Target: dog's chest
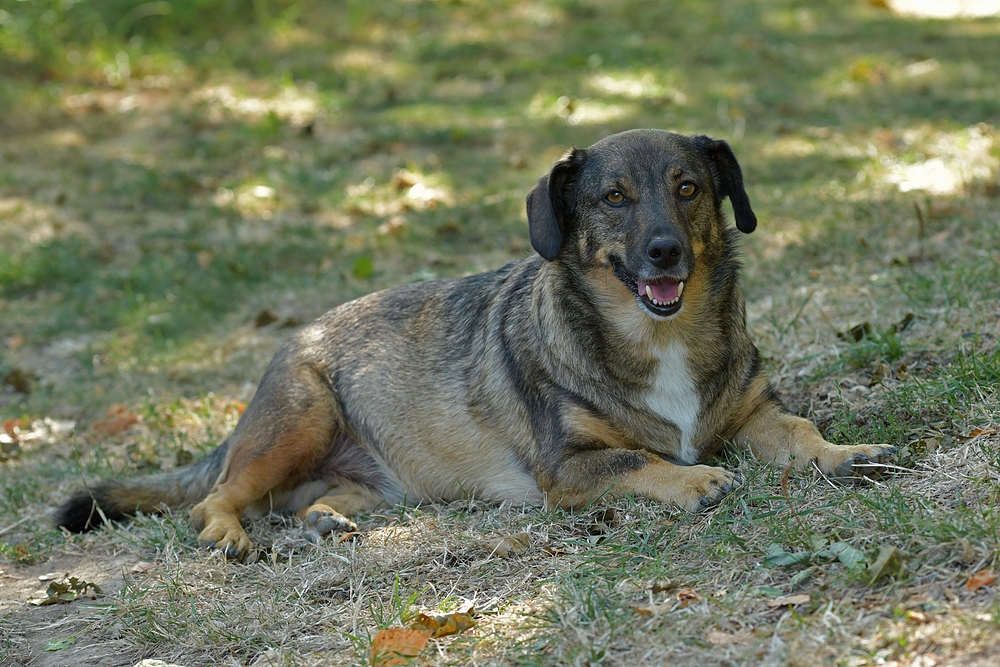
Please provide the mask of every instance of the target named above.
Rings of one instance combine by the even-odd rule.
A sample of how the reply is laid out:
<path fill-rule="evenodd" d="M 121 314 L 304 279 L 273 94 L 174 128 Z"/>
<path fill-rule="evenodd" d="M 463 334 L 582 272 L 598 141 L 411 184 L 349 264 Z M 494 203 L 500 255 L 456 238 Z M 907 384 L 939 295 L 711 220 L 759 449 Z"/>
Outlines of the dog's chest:
<path fill-rule="evenodd" d="M 681 438 L 680 449 L 677 455 L 682 462 L 691 464 L 697 462 L 698 454 L 694 447 L 700 406 L 700 397 L 689 368 L 686 348 L 681 342 L 671 342 L 663 348 L 656 350 L 656 357 L 658 362 L 654 377 L 654 384 L 646 400 L 650 409 L 664 419 L 673 423 L 679 429 Z"/>

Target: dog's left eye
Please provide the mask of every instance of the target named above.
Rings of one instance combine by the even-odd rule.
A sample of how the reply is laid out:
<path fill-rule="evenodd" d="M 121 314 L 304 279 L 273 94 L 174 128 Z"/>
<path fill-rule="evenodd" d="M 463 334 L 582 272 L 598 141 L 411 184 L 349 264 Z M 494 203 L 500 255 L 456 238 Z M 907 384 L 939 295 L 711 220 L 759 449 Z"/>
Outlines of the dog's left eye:
<path fill-rule="evenodd" d="M 605 195 L 604 198 L 608 203 L 615 205 L 619 205 L 625 201 L 625 197 L 620 191 L 614 190 Z"/>
<path fill-rule="evenodd" d="M 679 186 L 678 191 L 681 196 L 687 198 L 693 197 L 696 193 L 698 189 L 696 185 L 690 182 L 684 182 Z"/>

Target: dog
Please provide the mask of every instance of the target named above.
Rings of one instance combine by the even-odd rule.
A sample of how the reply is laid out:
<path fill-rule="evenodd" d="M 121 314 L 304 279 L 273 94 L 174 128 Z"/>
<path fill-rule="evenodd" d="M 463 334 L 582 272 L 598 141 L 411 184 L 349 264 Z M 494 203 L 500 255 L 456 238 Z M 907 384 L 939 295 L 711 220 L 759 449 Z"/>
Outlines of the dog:
<path fill-rule="evenodd" d="M 568 153 L 532 189 L 526 200 L 532 256 L 480 275 L 416 283 L 377 292 L 342 305 L 297 332 L 275 355 L 233 433 L 208 457 L 186 468 L 132 480 L 105 482 L 77 494 L 62 505 L 58 524 L 77 532 L 134 514 L 192 505 L 191 518 L 201 545 L 243 560 L 254 548 L 241 523 L 242 516 L 294 511 L 314 537 L 357 528 L 348 517 L 387 505 L 467 498 L 579 509 L 604 496 L 637 495 L 693 511 L 711 506 L 742 483 L 732 471 L 697 463 L 729 442 L 777 466 L 814 467 L 834 479 L 857 476 L 888 463 L 896 449 L 884 444 L 833 445 L 811 423 L 784 410 L 763 371 L 761 357 L 747 332 L 738 236 L 757 227 L 739 164 L 727 142 L 657 130 L 630 130 Z M 722 206 L 727 197 L 733 208 L 736 229 L 728 225 Z"/>

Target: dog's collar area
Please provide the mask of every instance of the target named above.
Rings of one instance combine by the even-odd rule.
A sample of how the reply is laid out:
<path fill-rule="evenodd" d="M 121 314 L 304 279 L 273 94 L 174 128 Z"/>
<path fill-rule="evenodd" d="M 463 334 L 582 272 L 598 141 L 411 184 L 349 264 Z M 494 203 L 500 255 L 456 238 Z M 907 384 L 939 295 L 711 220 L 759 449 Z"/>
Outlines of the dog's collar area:
<path fill-rule="evenodd" d="M 640 305 L 650 314 L 656 317 L 667 318 L 679 312 L 683 303 L 684 282 L 671 277 L 665 277 L 654 280 L 641 280 L 633 277 L 616 262 L 612 262 L 612 267 L 616 276 L 635 296 Z"/>

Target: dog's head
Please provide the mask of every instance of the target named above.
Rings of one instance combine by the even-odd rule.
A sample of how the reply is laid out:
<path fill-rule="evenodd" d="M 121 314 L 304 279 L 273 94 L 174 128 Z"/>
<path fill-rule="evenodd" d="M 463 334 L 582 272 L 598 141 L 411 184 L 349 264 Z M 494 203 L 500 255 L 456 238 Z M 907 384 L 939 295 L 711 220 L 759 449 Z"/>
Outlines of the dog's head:
<path fill-rule="evenodd" d="M 733 205 L 737 229 L 748 234 L 756 228 L 756 219 L 745 191 L 740 167 L 727 143 L 704 136 L 689 137 L 658 130 L 634 130 L 610 136 L 588 148 L 572 150 L 543 177 L 527 198 L 530 237 L 533 248 L 548 261 L 572 261 L 579 266 L 606 266 L 631 290 L 641 307 L 653 318 L 669 318 L 682 310 L 684 283 L 694 274 L 696 258 L 723 238 L 725 219 L 720 206 L 727 196 Z"/>

